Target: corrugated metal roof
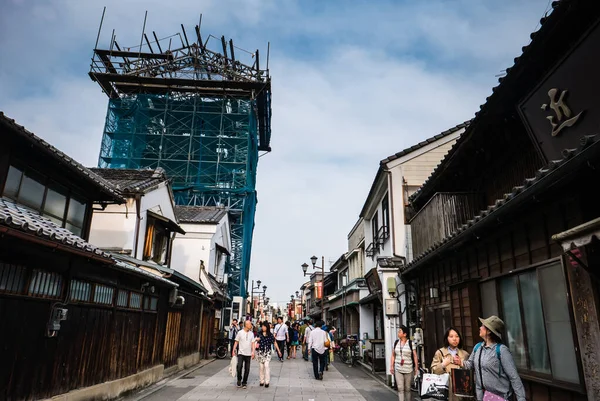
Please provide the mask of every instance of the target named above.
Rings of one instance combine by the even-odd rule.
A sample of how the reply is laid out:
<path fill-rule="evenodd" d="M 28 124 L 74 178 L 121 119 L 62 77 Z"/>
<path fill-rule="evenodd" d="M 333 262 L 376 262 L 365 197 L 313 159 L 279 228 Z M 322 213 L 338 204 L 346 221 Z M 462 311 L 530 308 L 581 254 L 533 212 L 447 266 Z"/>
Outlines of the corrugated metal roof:
<path fill-rule="evenodd" d="M 0 111 L 0 124 L 4 124 L 9 129 L 9 133 L 17 134 L 37 147 L 58 162 L 64 164 L 77 174 L 84 180 L 98 187 L 99 191 L 107 195 L 111 199 L 120 203 L 124 203 L 125 199 L 120 195 L 114 186 L 93 172 L 59 150 L 34 134 L 15 122 L 15 120 L 8 118 L 4 113 Z"/>
<path fill-rule="evenodd" d="M 525 179 L 522 185 L 514 187 L 512 192 L 505 194 L 503 198 L 497 199 L 495 203 L 489 206 L 446 237 L 433 245 L 421 254 L 416 256 L 403 270 L 404 273 L 414 270 L 425 260 L 430 256 L 433 256 L 437 251 L 462 237 L 468 231 L 473 228 L 478 228 L 484 222 L 495 219 L 499 211 L 508 205 L 512 205 L 516 200 L 526 198 L 530 193 L 534 189 L 543 181 L 551 180 L 555 172 L 560 171 L 574 159 L 581 160 L 577 157 L 590 148 L 594 148 L 596 150 L 600 148 L 600 138 L 596 134 L 582 137 L 579 148 L 573 149 L 565 149 L 563 152 L 564 157 L 559 160 L 551 161 L 546 167 L 539 169 L 535 177 Z"/>
<path fill-rule="evenodd" d="M 2 226 L 19 231 L 45 240 L 63 246 L 65 251 L 71 251 L 78 254 L 87 254 L 95 259 L 139 275 L 159 281 L 169 285 L 177 287 L 177 284 L 139 268 L 136 266 L 126 262 L 114 259 L 109 253 L 105 252 L 64 228 L 60 227 L 50 220 L 42 216 L 35 212 L 6 199 L 0 198 L 0 232 Z"/>
<path fill-rule="evenodd" d="M 164 169 L 158 168 L 154 170 L 150 169 L 112 169 L 92 168 L 91 170 L 109 182 L 123 194 L 144 194 L 156 188 L 161 184 L 168 181 Z"/>
<path fill-rule="evenodd" d="M 175 214 L 179 223 L 217 223 L 227 214 L 227 210 L 221 207 L 199 206 L 175 206 Z"/>

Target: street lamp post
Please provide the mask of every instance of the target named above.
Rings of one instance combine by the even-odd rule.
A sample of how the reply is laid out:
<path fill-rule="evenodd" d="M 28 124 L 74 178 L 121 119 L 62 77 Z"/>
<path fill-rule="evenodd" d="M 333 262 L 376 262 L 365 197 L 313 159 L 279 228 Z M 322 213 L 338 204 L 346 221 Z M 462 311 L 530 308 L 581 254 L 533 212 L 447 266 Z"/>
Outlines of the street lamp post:
<path fill-rule="evenodd" d="M 322 264 L 320 267 L 316 266 L 316 261 L 317 263 L 318 257 L 313 255 L 310 259 L 312 263 L 313 269 L 318 269 L 319 267 L 322 271 L 321 288 L 321 309 L 322 319 L 325 324 L 324 296 L 324 276 L 325 278 L 324 269 L 324 256 L 322 256 Z M 306 276 L 309 265 L 305 264 L 304 262 L 301 266 L 303 270 L 305 276 Z"/>
<path fill-rule="evenodd" d="M 254 304 L 254 290 L 256 289 L 257 290 L 261 288 L 260 286 L 261 284 L 261 280 L 257 280 L 256 284 L 257 282 L 256 288 L 254 285 L 254 280 L 252 280 L 251 297 L 251 306 L 250 311 L 253 319 L 255 315 Z M 261 294 L 264 296 L 266 293 L 267 286 L 263 284 L 263 291 L 259 293 L 258 291 L 257 294 Z"/>

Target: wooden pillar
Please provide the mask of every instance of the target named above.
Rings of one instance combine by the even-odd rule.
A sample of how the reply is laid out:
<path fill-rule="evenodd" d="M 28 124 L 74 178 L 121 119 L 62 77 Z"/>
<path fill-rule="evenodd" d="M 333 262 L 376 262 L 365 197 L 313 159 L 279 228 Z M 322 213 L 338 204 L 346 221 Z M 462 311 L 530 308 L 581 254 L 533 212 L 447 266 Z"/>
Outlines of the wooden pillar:
<path fill-rule="evenodd" d="M 587 392 L 588 401 L 600 401 L 600 382 L 598 379 L 600 372 L 600 325 L 599 325 L 597 304 L 594 294 L 594 285 L 588 273 L 571 258 L 567 257 L 567 273 L 569 281 L 569 289 L 571 294 L 573 315 L 575 323 L 577 339 L 579 346 L 579 351 L 585 384 Z M 580 257 L 584 263 L 588 263 L 583 251 Z M 591 261 L 592 266 L 588 265 L 592 268 L 599 268 L 598 264 Z"/>

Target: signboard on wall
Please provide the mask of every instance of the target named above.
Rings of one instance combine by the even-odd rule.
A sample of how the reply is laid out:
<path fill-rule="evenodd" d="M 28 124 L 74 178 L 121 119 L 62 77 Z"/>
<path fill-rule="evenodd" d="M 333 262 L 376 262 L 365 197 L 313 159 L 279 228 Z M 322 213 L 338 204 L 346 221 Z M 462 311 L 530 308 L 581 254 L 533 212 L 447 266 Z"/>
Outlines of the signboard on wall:
<path fill-rule="evenodd" d="M 598 99 L 600 91 L 600 23 L 596 25 L 573 49 L 541 82 L 519 105 L 519 113 L 534 142 L 547 162 L 563 158 L 562 150 L 578 148 L 581 137 L 586 135 L 597 134 L 600 129 L 600 103 Z"/>

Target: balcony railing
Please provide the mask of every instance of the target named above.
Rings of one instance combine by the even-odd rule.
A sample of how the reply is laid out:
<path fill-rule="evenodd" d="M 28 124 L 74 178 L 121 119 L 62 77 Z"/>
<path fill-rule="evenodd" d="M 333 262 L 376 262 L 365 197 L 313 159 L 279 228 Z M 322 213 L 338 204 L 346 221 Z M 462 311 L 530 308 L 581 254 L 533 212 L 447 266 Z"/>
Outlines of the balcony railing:
<path fill-rule="evenodd" d="M 485 202 L 483 196 L 478 193 L 436 193 L 417 213 L 410 221 L 412 238 L 413 254 L 416 258 L 436 243 L 444 239 L 467 221 L 477 214 L 480 210 L 485 209 Z"/>
<path fill-rule="evenodd" d="M 385 226 L 385 225 L 380 227 L 377 233 L 376 243 L 378 248 L 381 247 L 383 250 L 383 245 L 384 245 L 386 241 L 390 236 L 388 226 Z"/>

